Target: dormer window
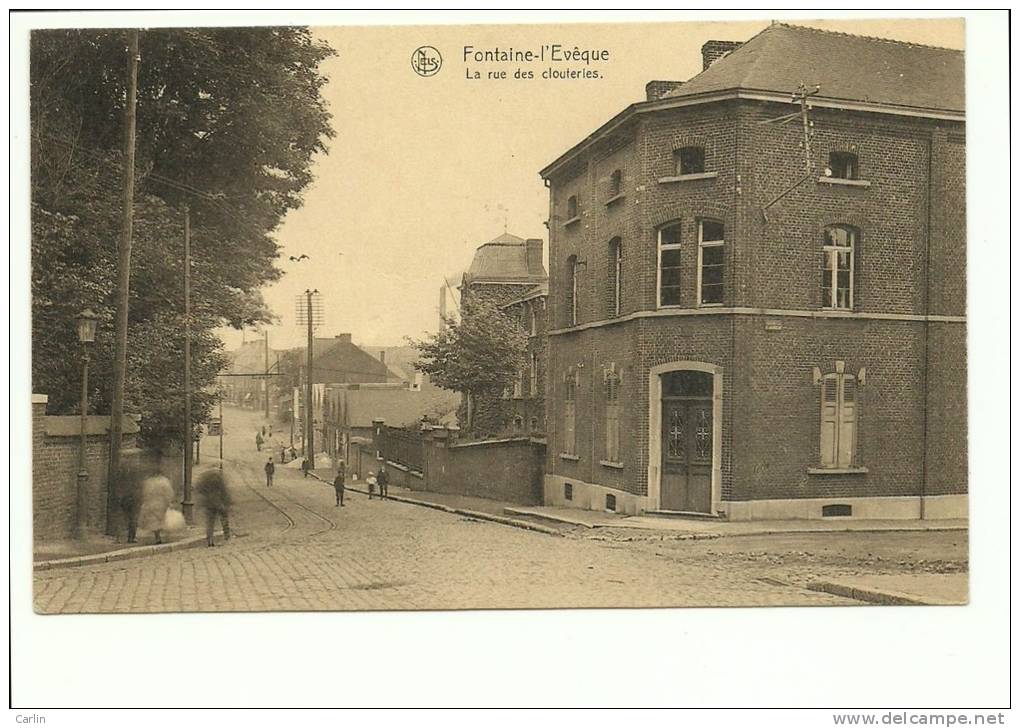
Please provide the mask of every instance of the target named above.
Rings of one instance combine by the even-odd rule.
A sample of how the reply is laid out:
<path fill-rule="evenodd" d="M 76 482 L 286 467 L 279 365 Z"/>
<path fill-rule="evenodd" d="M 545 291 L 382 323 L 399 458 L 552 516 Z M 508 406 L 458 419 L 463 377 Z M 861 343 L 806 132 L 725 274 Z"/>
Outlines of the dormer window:
<path fill-rule="evenodd" d="M 837 179 L 855 180 L 859 179 L 859 168 L 857 155 L 852 152 L 830 152 L 829 157 L 829 166 L 830 176 Z"/>
<path fill-rule="evenodd" d="M 677 149 L 674 153 L 675 175 L 680 176 L 695 174 L 700 174 L 705 172 L 705 152 L 704 147 L 688 146 Z"/>

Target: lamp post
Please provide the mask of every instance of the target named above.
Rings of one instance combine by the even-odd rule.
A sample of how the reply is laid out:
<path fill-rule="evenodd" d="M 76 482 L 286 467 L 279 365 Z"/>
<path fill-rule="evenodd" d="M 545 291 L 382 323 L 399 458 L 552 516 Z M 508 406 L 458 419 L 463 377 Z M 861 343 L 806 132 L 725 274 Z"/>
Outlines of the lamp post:
<path fill-rule="evenodd" d="M 80 437 L 76 491 L 75 536 L 80 539 L 85 538 L 87 530 L 88 494 L 88 476 L 86 460 L 88 396 L 88 370 L 90 358 L 89 345 L 94 342 L 99 317 L 90 309 L 84 309 L 76 319 L 78 337 L 83 349 L 83 362 L 80 407 Z"/>

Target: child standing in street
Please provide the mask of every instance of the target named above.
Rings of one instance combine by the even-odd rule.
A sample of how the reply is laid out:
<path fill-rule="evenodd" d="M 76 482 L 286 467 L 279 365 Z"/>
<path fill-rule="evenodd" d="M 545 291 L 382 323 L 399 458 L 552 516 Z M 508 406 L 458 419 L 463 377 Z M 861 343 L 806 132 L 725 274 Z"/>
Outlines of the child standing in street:
<path fill-rule="evenodd" d="M 366 482 L 368 489 L 368 497 L 370 501 L 373 497 L 377 481 L 375 476 L 373 472 L 369 472 Z"/>

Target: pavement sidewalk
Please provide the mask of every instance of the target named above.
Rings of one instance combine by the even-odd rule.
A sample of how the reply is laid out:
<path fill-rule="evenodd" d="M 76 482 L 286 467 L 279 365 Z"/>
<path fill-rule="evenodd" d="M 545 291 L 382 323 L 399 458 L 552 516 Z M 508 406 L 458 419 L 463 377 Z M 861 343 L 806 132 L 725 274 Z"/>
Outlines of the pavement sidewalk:
<path fill-rule="evenodd" d="M 948 574 L 920 574 L 864 575 L 812 582 L 807 587 L 812 590 L 883 605 L 928 605 L 933 606 L 964 605 L 968 604 L 968 573 L 952 573 Z"/>
<path fill-rule="evenodd" d="M 163 544 L 129 544 L 112 540 L 105 537 L 92 539 L 83 543 L 71 541 L 42 544 L 35 548 L 33 568 L 37 571 L 68 567 L 85 566 L 142 557 L 172 551 L 177 551 L 206 545 L 206 536 L 204 528 L 191 526 L 168 537 Z M 217 531 L 215 536 L 222 539 L 222 531 Z"/>
<path fill-rule="evenodd" d="M 647 515 L 629 516 L 614 513 L 546 506 L 516 506 L 507 503 L 504 510 L 509 515 L 530 517 L 588 528 L 631 528 L 717 537 L 729 536 L 795 533 L 967 530 L 966 519 L 926 520 L 895 519 L 869 520 L 840 519 L 755 521 L 741 522 L 710 518 Z"/>

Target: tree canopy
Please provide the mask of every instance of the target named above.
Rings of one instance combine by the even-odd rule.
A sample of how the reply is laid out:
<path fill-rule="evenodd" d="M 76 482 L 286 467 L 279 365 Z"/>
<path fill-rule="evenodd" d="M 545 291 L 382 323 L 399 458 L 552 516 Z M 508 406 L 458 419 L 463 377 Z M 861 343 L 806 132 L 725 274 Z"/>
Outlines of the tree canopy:
<path fill-rule="evenodd" d="M 433 383 L 444 388 L 468 394 L 474 399 L 500 396 L 524 367 L 527 348 L 527 335 L 517 321 L 507 315 L 492 302 L 478 297 L 465 296 L 462 302 L 459 322 L 449 317 L 444 327 L 433 336 L 424 340 L 409 342 L 420 352 L 415 368 L 431 376 Z"/>
<path fill-rule="evenodd" d="M 319 67 L 334 52 L 304 28 L 157 29 L 141 31 L 138 74 L 135 219 L 132 256 L 127 383 L 127 410 L 142 413 L 142 435 L 153 441 L 181 440 L 183 404 L 183 206 L 190 207 L 192 232 L 192 356 L 196 419 L 206 416 L 213 397 L 208 391 L 223 363 L 222 348 L 212 331 L 222 325 L 240 327 L 272 320 L 259 290 L 279 277 L 278 247 L 272 236 L 289 210 L 297 209 L 312 178 L 313 160 L 334 134 L 322 92 L 326 80 Z M 93 410 L 102 412 L 110 400 L 117 249 L 121 232 L 123 143 L 127 72 L 125 30 L 35 30 L 31 42 L 33 389 L 49 395 L 51 412 L 72 412 L 77 406 L 79 372 L 74 317 L 87 306 L 102 316 L 93 358 L 96 376 L 91 377 Z"/>

